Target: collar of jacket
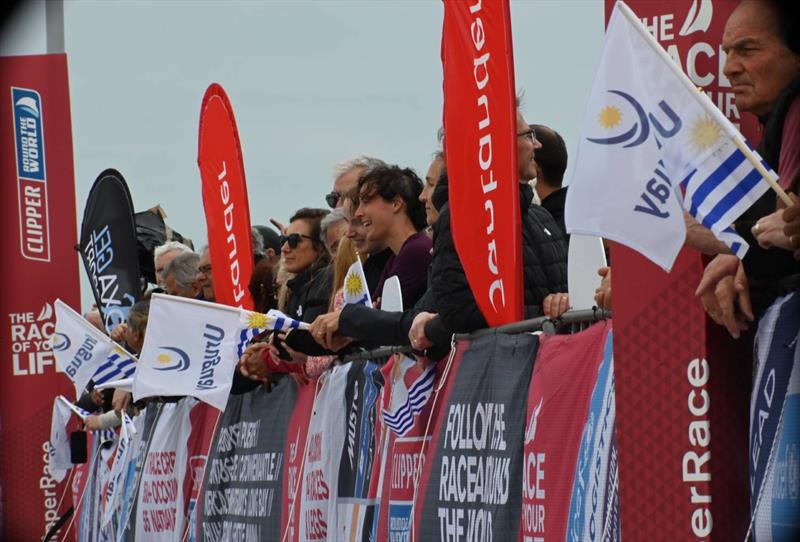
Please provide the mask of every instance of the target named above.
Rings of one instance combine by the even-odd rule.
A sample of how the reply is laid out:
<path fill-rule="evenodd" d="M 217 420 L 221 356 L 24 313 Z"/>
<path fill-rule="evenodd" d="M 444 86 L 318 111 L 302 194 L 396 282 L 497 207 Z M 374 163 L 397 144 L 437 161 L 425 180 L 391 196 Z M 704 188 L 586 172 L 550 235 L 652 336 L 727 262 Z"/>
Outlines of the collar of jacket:
<path fill-rule="evenodd" d="M 315 278 L 320 272 L 326 268 L 328 264 L 327 259 L 319 258 L 307 268 L 296 276 L 285 283 L 291 291 L 296 293 Z"/>

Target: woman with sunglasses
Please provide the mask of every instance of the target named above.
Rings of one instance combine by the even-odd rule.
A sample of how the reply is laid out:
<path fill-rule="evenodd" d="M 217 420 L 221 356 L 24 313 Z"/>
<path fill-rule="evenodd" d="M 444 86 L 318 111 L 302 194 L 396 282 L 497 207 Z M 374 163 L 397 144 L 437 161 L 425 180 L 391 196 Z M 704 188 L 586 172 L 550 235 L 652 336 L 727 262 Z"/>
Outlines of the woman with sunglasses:
<path fill-rule="evenodd" d="M 330 256 L 320 238 L 321 222 L 329 211 L 322 209 L 302 208 L 292 216 L 284 234 L 280 237 L 281 247 L 281 263 L 285 271 L 294 275 L 286 284 L 290 294 L 279 309 L 290 317 L 303 322 L 313 322 L 315 318 L 327 311 L 332 288 L 332 269 L 330 265 Z M 266 380 L 271 372 L 286 372 L 303 374 L 303 367 L 306 361 L 306 356 L 287 347 L 284 342 L 285 334 L 277 332 L 268 345 L 264 343 L 256 343 L 247 348 L 242 356 L 241 363 L 242 373 L 255 380 Z"/>

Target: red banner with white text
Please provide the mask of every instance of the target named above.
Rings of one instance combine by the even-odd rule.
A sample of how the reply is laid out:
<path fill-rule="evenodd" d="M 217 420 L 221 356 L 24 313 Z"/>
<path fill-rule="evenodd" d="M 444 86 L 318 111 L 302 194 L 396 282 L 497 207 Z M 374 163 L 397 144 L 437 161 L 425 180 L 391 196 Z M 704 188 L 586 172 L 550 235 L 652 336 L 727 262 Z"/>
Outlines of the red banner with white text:
<path fill-rule="evenodd" d="M 614 346 L 617 410 L 617 429 L 619 468 L 620 522 L 624 539 L 653 539 L 654 532 L 663 540 L 744 540 L 748 517 L 747 450 L 748 406 L 752 344 L 746 338 L 735 342 L 718 326 L 706 319 L 700 300 L 693 295 L 703 273 L 704 257 L 697 251 L 684 247 L 669 275 L 632 250 L 614 243 L 612 250 L 614 293 L 615 339 Z M 755 117 L 737 111 L 731 85 L 724 73 L 725 55 L 721 48 L 723 29 L 738 0 L 685 0 L 666 2 L 629 0 L 629 6 L 695 84 L 702 88 L 719 108 L 756 145 L 761 134 Z M 610 15 L 614 2 L 606 1 L 606 19 Z"/>
<path fill-rule="evenodd" d="M 0 230 L 2 234 L 2 262 L 0 280 L 4 287 L 0 302 L 3 321 L 0 332 L 0 350 L 3 362 L 0 378 L 0 492 L 2 496 L 1 540 L 39 540 L 70 504 L 69 496 L 58 506 L 67 484 L 57 484 L 49 472 L 49 442 L 53 397 L 62 394 L 72 395 L 70 381 L 57 371 L 49 342 L 55 322 L 52 303 L 58 297 L 71 306 L 79 307 L 78 258 L 74 248 L 77 238 L 69 95 L 66 54 L 0 57 L 0 164 L 2 179 L 0 183 Z"/>
<path fill-rule="evenodd" d="M 523 316 L 523 303 L 520 216 L 517 162 L 515 89 L 509 4 L 507 0 L 471 3 L 458 0 L 445 0 L 442 52 L 444 79 L 444 145 L 450 189 L 449 198 L 453 238 L 468 281 L 477 303 L 489 325 L 494 326 L 521 320 Z"/>
<path fill-rule="evenodd" d="M 247 286 L 253 269 L 250 216 L 243 160 L 236 123 L 231 105 L 224 90 L 219 84 L 213 83 L 206 89 L 201 108 L 198 150 L 198 163 L 202 179 L 204 208 L 206 217 L 214 290 L 217 303 L 253 309 L 253 302 Z"/>

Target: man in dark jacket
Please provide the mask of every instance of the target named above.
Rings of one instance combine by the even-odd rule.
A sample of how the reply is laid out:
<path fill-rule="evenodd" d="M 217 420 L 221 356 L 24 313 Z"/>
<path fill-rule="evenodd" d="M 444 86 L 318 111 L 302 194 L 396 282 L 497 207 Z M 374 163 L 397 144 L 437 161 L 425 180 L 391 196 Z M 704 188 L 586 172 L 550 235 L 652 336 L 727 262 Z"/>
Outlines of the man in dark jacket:
<path fill-rule="evenodd" d="M 517 115 L 518 168 L 522 227 L 525 319 L 544 315 L 557 316 L 568 310 L 567 281 L 567 247 L 564 235 L 547 210 L 532 204 L 533 190 L 527 183 L 536 175 L 534 156 L 535 150 L 541 146 L 518 110 Z M 466 278 L 462 264 L 456 251 L 450 225 L 450 209 L 447 203 L 442 207 L 435 231 L 434 256 L 432 266 L 432 295 L 437 314 L 422 312 L 415 319 L 409 335 L 412 347 L 421 350 L 433 347 L 445 348 L 452 333 L 465 333 L 487 327 L 487 323 L 480 311 Z M 446 187 L 440 182 L 437 193 Z"/>
<path fill-rule="evenodd" d="M 567 166 L 568 156 L 565 143 L 561 135 L 556 131 L 546 126 L 534 124 L 530 126 L 542 147 L 536 150 L 535 154 L 536 172 L 536 190 L 541 202 L 541 206 L 549 212 L 564 233 L 566 233 L 564 214 L 567 187 L 563 187 L 563 177 Z M 567 235 L 567 243 L 570 236 Z"/>

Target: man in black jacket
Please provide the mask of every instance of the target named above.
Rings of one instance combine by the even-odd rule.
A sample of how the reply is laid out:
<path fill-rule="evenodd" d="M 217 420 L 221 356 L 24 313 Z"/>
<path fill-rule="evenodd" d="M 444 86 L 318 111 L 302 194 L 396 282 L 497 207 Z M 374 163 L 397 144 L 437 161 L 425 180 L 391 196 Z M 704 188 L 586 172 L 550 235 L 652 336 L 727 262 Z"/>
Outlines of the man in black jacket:
<path fill-rule="evenodd" d="M 547 210 L 532 204 L 533 190 L 528 183 L 536 174 L 534 158 L 535 150 L 541 146 L 518 110 L 517 115 L 517 150 L 522 230 L 525 319 L 545 315 L 556 317 L 570 308 L 567 292 L 567 247 L 564 235 Z M 432 266 L 432 297 L 437 313 L 422 312 L 415 318 L 409 334 L 412 349 L 423 350 L 436 346 L 439 351 L 449 346 L 449 337 L 454 333 L 466 333 L 488 326 L 474 298 L 455 247 L 450 226 L 450 209 L 448 203 L 442 207 L 435 231 L 434 256 Z M 437 192 L 444 188 L 441 182 Z"/>

